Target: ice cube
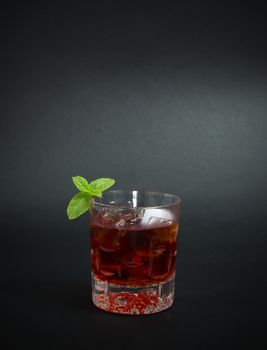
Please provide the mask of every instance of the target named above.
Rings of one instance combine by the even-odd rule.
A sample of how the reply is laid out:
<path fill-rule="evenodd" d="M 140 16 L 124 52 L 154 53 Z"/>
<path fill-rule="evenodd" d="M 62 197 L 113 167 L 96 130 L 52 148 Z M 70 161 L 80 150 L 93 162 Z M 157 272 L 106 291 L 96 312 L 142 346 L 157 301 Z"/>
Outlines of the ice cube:
<path fill-rule="evenodd" d="M 120 229 L 128 227 L 133 227 L 134 225 L 141 224 L 142 226 L 151 225 L 155 226 L 160 225 L 170 225 L 173 221 L 173 214 L 169 210 L 156 208 L 128 208 L 115 207 L 111 208 L 105 208 L 102 213 L 101 218 L 103 224 Z"/>
<path fill-rule="evenodd" d="M 110 277 L 116 274 L 115 273 L 115 272 L 108 271 L 101 269 L 99 270 L 101 273 L 102 274 L 105 276 Z"/>
<path fill-rule="evenodd" d="M 104 224 L 111 224 L 117 221 L 118 217 L 117 219 L 117 214 L 115 210 L 111 210 L 108 208 L 104 209 L 101 213 L 101 222 L 102 220 Z"/>
<path fill-rule="evenodd" d="M 125 221 L 129 219 L 131 216 L 132 215 L 127 212 L 125 214 L 125 209 L 123 208 L 118 208 L 114 207 L 112 208 L 108 208 L 104 209 L 101 213 L 101 219 L 104 224 L 109 226 L 110 227 L 117 227 L 119 228 L 124 226 Z"/>
<path fill-rule="evenodd" d="M 118 214 L 116 223 L 115 224 L 116 228 L 124 228 L 130 225 L 135 225 L 141 221 L 144 214 L 144 209 L 122 209 L 124 210 L 120 210 L 119 214 Z"/>
<path fill-rule="evenodd" d="M 156 224 L 154 225 L 163 224 L 170 224 L 174 219 L 173 215 L 169 210 L 156 208 L 146 208 L 144 214 L 142 218 L 142 225 L 149 225 Z M 153 220 L 150 219 L 154 218 L 153 219 Z"/>
<path fill-rule="evenodd" d="M 138 268 L 144 265 L 144 263 L 142 262 L 131 261 L 127 261 L 123 260 L 123 263 L 126 267 L 131 268 Z"/>
<path fill-rule="evenodd" d="M 123 219 L 121 219 L 115 223 L 115 225 L 117 228 L 121 228 L 124 227 L 126 222 L 125 219 L 121 218 Z"/>
<path fill-rule="evenodd" d="M 131 224 L 135 224 L 141 222 L 142 219 L 144 215 L 145 211 L 145 209 L 141 208 L 137 209 L 136 208 L 133 212 L 133 214 L 130 220 L 127 221 Z"/>
<path fill-rule="evenodd" d="M 148 222 L 149 227 L 151 225 L 156 226 L 167 225 L 171 225 L 173 222 L 173 220 L 167 220 L 162 218 L 154 217 L 150 217 L 149 221 Z"/>
<path fill-rule="evenodd" d="M 166 251 L 167 250 L 166 245 L 156 245 L 152 250 L 153 257 L 158 257 L 162 255 L 164 255 L 164 254 Z"/>
<path fill-rule="evenodd" d="M 117 246 L 113 245 L 115 246 L 111 246 L 111 245 L 107 247 L 105 246 L 99 246 L 100 251 L 104 252 L 105 253 L 116 253 L 117 249 Z"/>

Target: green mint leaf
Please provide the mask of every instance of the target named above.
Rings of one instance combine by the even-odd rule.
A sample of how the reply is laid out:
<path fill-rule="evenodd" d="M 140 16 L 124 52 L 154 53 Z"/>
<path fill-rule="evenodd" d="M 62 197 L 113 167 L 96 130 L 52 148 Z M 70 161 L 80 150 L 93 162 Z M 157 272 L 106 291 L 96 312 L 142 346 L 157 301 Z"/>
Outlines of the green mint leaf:
<path fill-rule="evenodd" d="M 114 179 L 108 178 L 99 178 L 89 183 L 90 190 L 91 189 L 96 190 L 102 192 L 106 190 L 112 186 L 114 185 L 115 181 Z M 91 193 L 91 190 L 90 191 Z"/>
<path fill-rule="evenodd" d="M 67 213 L 68 217 L 70 220 L 74 219 L 78 217 L 84 213 L 89 210 L 91 203 L 91 196 L 87 193 L 85 193 L 81 192 L 77 194 L 71 199 L 67 208 Z"/>
<path fill-rule="evenodd" d="M 92 181 L 89 185 L 86 179 L 80 176 L 72 177 L 75 186 L 81 191 L 73 197 L 69 203 L 67 210 L 67 215 L 70 220 L 74 219 L 78 217 L 87 211 L 91 209 L 92 205 L 92 197 L 102 197 L 102 192 L 111 187 L 115 183 L 115 179 L 106 178 L 102 178 Z"/>
<path fill-rule="evenodd" d="M 88 183 L 86 179 L 80 176 L 74 176 L 76 177 L 72 177 L 72 179 L 76 187 L 82 192 L 90 192 Z"/>
<path fill-rule="evenodd" d="M 95 196 L 101 198 L 102 198 L 102 192 L 96 189 L 89 187 L 89 188 L 88 190 L 91 196 Z"/>

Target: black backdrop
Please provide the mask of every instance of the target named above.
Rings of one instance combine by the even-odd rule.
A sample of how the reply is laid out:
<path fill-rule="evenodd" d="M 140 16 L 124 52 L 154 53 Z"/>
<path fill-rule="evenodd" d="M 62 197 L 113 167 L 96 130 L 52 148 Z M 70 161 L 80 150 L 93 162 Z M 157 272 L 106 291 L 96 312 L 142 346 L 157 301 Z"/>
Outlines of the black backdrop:
<path fill-rule="evenodd" d="M 98 347 L 153 348 L 160 344 L 174 345 L 182 349 L 203 349 L 214 348 L 241 349 L 249 343 L 259 349 L 264 349 L 264 308 L 266 304 L 266 232 L 264 222 L 266 186 L 267 77 L 266 10 L 255 3 L 219 2 L 143 2 L 139 5 L 126 2 L 89 1 L 54 2 L 49 6 L 47 2 L 8 4 L 1 10 L 1 254 L 2 261 L 1 289 L 7 348 L 14 349 L 26 344 L 29 349 L 85 349 L 98 341 Z M 177 269 L 176 302 L 172 309 L 154 316 L 136 317 L 121 317 L 104 313 L 94 308 L 90 300 L 88 221 L 86 216 L 69 223 L 64 212 L 68 201 L 75 192 L 70 177 L 77 174 L 93 179 L 99 177 L 114 177 L 117 181 L 116 188 L 143 189 L 177 193 L 182 199 L 181 225 Z"/>

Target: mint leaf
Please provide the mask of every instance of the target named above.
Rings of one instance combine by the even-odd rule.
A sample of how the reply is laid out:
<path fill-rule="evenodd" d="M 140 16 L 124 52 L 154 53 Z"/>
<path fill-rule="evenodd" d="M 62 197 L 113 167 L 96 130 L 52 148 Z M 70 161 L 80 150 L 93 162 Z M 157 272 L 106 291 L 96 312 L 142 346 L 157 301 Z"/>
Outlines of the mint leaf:
<path fill-rule="evenodd" d="M 89 183 L 86 179 L 80 176 L 73 176 L 72 179 L 75 185 L 80 191 L 80 192 L 73 197 L 69 203 L 67 209 L 67 215 L 70 220 L 74 219 L 78 217 L 85 212 L 91 209 L 92 203 L 92 197 L 102 197 L 102 192 L 111 187 L 115 183 L 114 179 L 107 178 L 103 178 L 97 179 Z"/>
<path fill-rule="evenodd" d="M 102 198 L 102 192 L 96 189 L 89 187 L 89 190 L 88 190 L 90 194 L 90 195 L 95 196 L 101 198 Z"/>
<path fill-rule="evenodd" d="M 114 179 L 108 178 L 99 178 L 89 183 L 89 187 L 94 190 L 96 190 L 102 192 L 114 185 L 115 181 Z"/>
<path fill-rule="evenodd" d="M 91 196 L 87 193 L 85 193 L 81 192 L 77 194 L 71 199 L 67 208 L 67 213 L 68 217 L 70 220 L 74 219 L 78 217 L 87 211 L 88 211 L 91 204 Z"/>
<path fill-rule="evenodd" d="M 76 177 L 72 177 L 72 179 L 76 187 L 82 192 L 89 192 L 89 187 L 88 183 L 86 179 L 80 176 L 74 176 Z"/>

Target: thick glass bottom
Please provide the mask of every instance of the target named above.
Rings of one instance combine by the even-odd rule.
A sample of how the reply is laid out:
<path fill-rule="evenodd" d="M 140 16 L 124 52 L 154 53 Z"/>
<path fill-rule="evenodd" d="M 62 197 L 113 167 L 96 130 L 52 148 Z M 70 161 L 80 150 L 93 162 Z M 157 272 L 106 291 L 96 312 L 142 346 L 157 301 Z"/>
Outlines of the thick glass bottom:
<path fill-rule="evenodd" d="M 93 303 L 99 308 L 106 311 L 114 313 L 136 315 L 157 313 L 167 309 L 173 304 L 174 298 L 174 288 L 175 284 L 174 277 L 170 280 L 151 286 L 136 287 L 115 285 L 101 280 L 96 277 L 92 273 L 92 293 Z"/>

